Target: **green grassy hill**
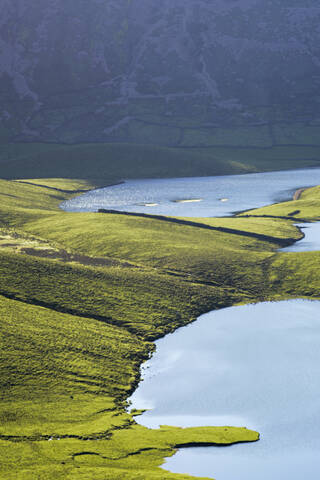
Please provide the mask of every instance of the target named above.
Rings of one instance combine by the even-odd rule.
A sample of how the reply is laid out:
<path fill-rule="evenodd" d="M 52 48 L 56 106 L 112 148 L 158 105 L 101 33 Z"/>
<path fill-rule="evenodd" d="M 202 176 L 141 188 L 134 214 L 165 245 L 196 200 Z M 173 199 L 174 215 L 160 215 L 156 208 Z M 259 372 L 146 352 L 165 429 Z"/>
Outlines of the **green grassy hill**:
<path fill-rule="evenodd" d="M 191 224 L 179 224 L 147 217 L 141 218 L 110 214 L 68 213 L 58 209 L 61 201 L 93 186 L 89 182 L 66 179 L 29 179 L 25 182 L 0 180 L 0 307 L 2 344 L 0 366 L 1 399 L 0 416 L 0 478 L 12 480 L 101 479 L 153 480 L 186 479 L 190 476 L 172 474 L 159 468 L 165 457 L 175 454 L 177 445 L 201 444 L 224 445 L 241 441 L 256 441 L 259 434 L 245 429 L 205 427 L 185 429 L 170 427 L 153 430 L 137 425 L 133 416 L 125 410 L 127 399 L 139 381 L 139 367 L 153 350 L 154 340 L 192 321 L 202 313 L 234 304 L 296 297 L 319 298 L 320 275 L 317 268 L 318 252 L 303 254 L 277 252 L 279 243 L 302 237 L 292 219 L 278 218 L 287 216 L 287 204 L 271 207 L 273 215 L 195 220 L 212 230 Z M 304 193 L 300 200 L 288 204 L 292 210 L 300 210 L 301 217 L 318 218 L 320 209 L 319 188 Z"/>

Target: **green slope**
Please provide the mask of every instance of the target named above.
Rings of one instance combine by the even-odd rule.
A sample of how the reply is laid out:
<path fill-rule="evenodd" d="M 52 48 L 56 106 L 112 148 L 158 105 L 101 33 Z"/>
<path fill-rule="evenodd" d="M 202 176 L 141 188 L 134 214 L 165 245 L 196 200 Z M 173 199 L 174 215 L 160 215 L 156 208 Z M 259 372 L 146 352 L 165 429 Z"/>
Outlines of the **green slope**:
<path fill-rule="evenodd" d="M 82 144 L 74 145 L 30 143 L 24 144 L 12 144 L 1 144 L 0 155 L 0 177 L 9 179 L 16 178 L 31 178 L 36 171 L 38 178 L 58 177 L 90 179 L 97 185 L 102 185 L 130 178 L 140 178 L 198 176 L 236 174 L 259 171 L 276 170 L 314 166 L 320 165 L 320 146 L 286 146 L 241 148 L 235 147 L 171 148 L 149 145 L 121 144 Z"/>
<path fill-rule="evenodd" d="M 258 434 L 244 429 L 206 427 L 183 429 L 172 427 L 150 430 L 136 424 L 132 415 L 125 411 L 126 400 L 139 381 L 139 367 L 153 350 L 153 340 L 193 320 L 202 313 L 225 306 L 264 300 L 296 297 L 319 298 L 320 277 L 317 267 L 319 253 L 289 254 L 277 252 L 279 241 L 302 237 L 291 219 L 268 217 L 244 217 L 195 220 L 210 227 L 232 229 L 232 233 L 149 218 L 127 217 L 123 215 L 68 213 L 58 209 L 59 202 L 93 185 L 83 181 L 58 179 L 38 180 L 28 179 L 28 183 L 2 180 L 0 184 L 1 197 L 0 214 L 0 309 L 2 346 L 0 366 L 1 400 L 0 419 L 0 479 L 104 479 L 150 480 L 188 479 L 188 475 L 174 475 L 159 468 L 165 457 L 174 454 L 177 446 L 220 444 L 258 440 Z M 319 188 L 304 193 L 300 200 L 290 203 L 292 210 L 299 208 L 308 218 L 318 218 L 320 207 Z M 287 208 L 284 203 L 276 209 Z"/>

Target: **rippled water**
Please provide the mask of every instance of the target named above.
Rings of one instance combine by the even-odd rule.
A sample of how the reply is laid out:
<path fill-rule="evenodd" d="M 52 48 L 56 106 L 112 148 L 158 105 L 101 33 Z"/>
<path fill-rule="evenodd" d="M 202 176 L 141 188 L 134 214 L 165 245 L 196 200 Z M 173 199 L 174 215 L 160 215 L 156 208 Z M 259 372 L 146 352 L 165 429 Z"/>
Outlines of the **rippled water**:
<path fill-rule="evenodd" d="M 201 217 L 230 215 L 232 212 L 260 207 L 271 203 L 291 199 L 294 191 L 299 188 L 320 184 L 320 168 L 241 175 L 210 177 L 162 179 L 138 180 L 131 180 L 122 184 L 89 192 L 62 204 L 62 208 L 68 211 L 96 211 L 100 208 L 178 216 Z"/>
<path fill-rule="evenodd" d="M 273 480 L 316 478 L 320 473 L 320 315 L 320 301 L 291 300 L 277 303 L 268 303 L 228 308 L 204 315 L 195 323 L 181 329 L 157 342 L 157 351 L 144 368 L 144 380 L 132 397 L 133 407 L 152 409 L 138 418 L 139 423 L 154 428 L 161 424 L 184 426 L 222 425 L 245 426 L 258 430 L 262 434 L 259 443 L 239 445 L 226 448 L 200 448 L 182 449 L 167 461 L 163 467 L 171 471 L 215 478 L 219 480 Z"/>

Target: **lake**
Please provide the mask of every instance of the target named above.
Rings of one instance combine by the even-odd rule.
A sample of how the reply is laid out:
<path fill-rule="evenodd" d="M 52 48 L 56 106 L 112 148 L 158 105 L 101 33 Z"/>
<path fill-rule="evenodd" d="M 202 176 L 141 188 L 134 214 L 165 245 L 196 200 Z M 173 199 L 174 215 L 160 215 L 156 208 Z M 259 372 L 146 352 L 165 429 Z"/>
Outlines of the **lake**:
<path fill-rule="evenodd" d="M 320 168 L 294 170 L 252 174 L 211 177 L 130 180 L 122 184 L 91 191 L 64 203 L 60 206 L 67 211 L 96 211 L 100 208 L 175 216 L 198 217 L 223 216 L 230 215 L 236 211 L 261 207 L 273 203 L 291 199 L 295 190 L 299 188 L 320 184 Z"/>
<path fill-rule="evenodd" d="M 257 430 L 262 434 L 259 443 L 238 445 L 225 448 L 196 448 L 182 449 L 162 466 L 171 471 L 215 478 L 219 480 L 277 480 L 316 477 L 320 470 L 320 347 L 320 301 L 291 300 L 275 303 L 264 303 L 223 309 L 203 315 L 194 323 L 156 342 L 157 350 L 152 359 L 145 364 L 143 370 L 144 380 L 131 398 L 134 408 L 147 408 L 152 409 L 136 419 L 140 423 L 153 429 L 162 424 L 181 426 L 225 425 L 244 426 Z"/>
<path fill-rule="evenodd" d="M 201 316 L 198 321 L 156 342 L 157 352 L 142 368 L 144 380 L 131 398 L 133 408 L 150 410 L 136 419 L 139 423 L 155 429 L 162 424 L 181 426 L 245 426 L 261 432 L 261 440 L 256 444 L 237 445 L 225 448 L 194 448 L 182 449 L 162 466 L 171 471 L 215 478 L 219 480 L 282 480 L 288 478 L 292 480 L 317 476 L 320 471 L 320 406 L 318 400 L 320 393 L 320 302 L 293 300 L 279 303 L 266 303 L 228 308 Z M 227 216 L 236 211 L 245 210 L 291 199 L 296 189 L 320 184 L 320 168 L 232 176 L 145 180 L 132 180 L 119 185 L 92 191 L 66 202 L 61 206 L 68 211 L 96 211 L 101 208 L 176 216 L 194 217 Z M 303 251 L 320 249 L 320 223 L 299 225 L 306 237 L 281 251 Z"/>
<path fill-rule="evenodd" d="M 320 222 L 315 223 L 307 223 L 295 225 L 301 229 L 305 236 L 304 238 L 296 242 L 292 245 L 288 247 L 283 248 L 279 251 L 288 252 L 294 252 L 313 251 L 320 250 Z"/>

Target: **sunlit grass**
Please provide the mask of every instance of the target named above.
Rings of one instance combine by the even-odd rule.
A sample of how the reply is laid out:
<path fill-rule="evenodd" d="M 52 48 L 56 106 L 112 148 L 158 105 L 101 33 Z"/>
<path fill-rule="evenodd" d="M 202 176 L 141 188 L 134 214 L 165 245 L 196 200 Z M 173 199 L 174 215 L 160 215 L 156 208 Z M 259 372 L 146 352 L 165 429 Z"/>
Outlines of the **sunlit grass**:
<path fill-rule="evenodd" d="M 215 444 L 257 440 L 257 434 L 243 429 L 225 429 L 218 428 L 180 429 L 173 427 L 149 430 L 134 423 L 133 417 L 125 411 L 126 400 L 139 381 L 139 367 L 153 350 L 152 341 L 193 320 L 202 313 L 234 304 L 295 297 L 320 298 L 319 252 L 295 253 L 278 253 L 279 241 L 302 237 L 292 219 L 279 219 L 274 216 L 288 217 L 288 210 L 300 209 L 297 218 L 318 219 L 320 209 L 320 188 L 305 191 L 299 200 L 251 211 L 249 215 L 269 215 L 218 219 L 193 219 L 193 221 L 215 227 L 233 229 L 232 233 L 206 229 L 148 218 L 128 217 L 121 215 L 62 212 L 58 204 L 74 194 L 65 192 L 91 188 L 92 184 L 75 180 L 29 180 L 30 184 L 1 180 L 0 229 L 0 322 L 2 344 L 0 366 L 1 399 L 0 422 L 0 479 L 112 479 L 145 480 L 186 479 L 191 477 L 172 474 L 159 468 L 165 457 L 174 454 L 177 445 L 209 443 Z M 97 258 L 107 261 L 98 266 L 94 263 Z M 50 258 L 49 251 L 54 251 L 57 256 Z M 268 235 L 268 242 L 260 235 Z"/>

